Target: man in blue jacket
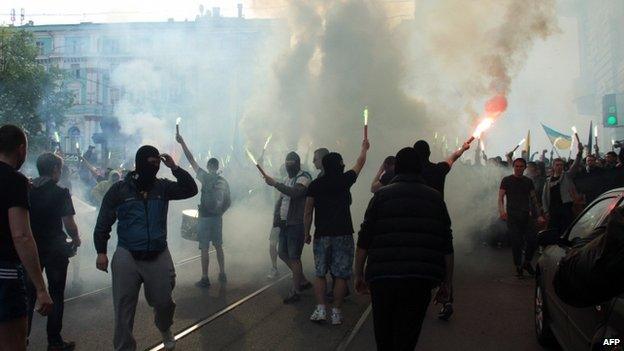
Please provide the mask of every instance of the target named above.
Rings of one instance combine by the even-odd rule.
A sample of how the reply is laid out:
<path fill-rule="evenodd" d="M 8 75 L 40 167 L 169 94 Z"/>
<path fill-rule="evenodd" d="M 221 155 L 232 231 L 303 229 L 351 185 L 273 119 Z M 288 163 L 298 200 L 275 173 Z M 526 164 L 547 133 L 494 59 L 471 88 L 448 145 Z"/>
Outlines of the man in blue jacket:
<path fill-rule="evenodd" d="M 108 272 L 107 242 L 110 237 L 111 227 L 117 219 L 118 244 L 111 263 L 113 296 L 115 319 L 114 350 L 136 350 L 136 343 L 132 334 L 134 316 L 141 284 L 144 284 L 146 300 L 155 311 L 155 324 L 161 333 L 166 350 L 174 350 L 175 340 L 170 330 L 173 320 L 175 305 L 171 296 L 175 283 L 175 272 L 171 256 L 167 247 L 167 219 L 168 201 L 190 198 L 198 193 L 197 185 L 190 174 L 176 165 L 170 155 L 162 154 L 153 146 L 145 145 L 137 151 L 135 160 L 136 170 L 128 174 L 125 179 L 113 185 L 103 199 L 94 234 L 95 246 L 98 254 L 96 263 L 97 269 Z M 162 161 L 172 172 L 178 182 L 155 178 Z"/>

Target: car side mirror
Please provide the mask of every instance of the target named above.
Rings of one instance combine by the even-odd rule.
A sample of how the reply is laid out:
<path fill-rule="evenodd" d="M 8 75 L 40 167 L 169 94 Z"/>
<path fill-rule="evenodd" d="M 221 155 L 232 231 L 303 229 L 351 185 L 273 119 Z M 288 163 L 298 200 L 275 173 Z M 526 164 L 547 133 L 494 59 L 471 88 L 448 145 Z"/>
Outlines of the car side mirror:
<path fill-rule="evenodd" d="M 543 247 L 552 245 L 556 245 L 560 243 L 561 242 L 559 229 L 554 228 L 556 229 L 549 229 L 540 231 L 537 235 L 537 242 L 539 246 L 543 246 Z"/>

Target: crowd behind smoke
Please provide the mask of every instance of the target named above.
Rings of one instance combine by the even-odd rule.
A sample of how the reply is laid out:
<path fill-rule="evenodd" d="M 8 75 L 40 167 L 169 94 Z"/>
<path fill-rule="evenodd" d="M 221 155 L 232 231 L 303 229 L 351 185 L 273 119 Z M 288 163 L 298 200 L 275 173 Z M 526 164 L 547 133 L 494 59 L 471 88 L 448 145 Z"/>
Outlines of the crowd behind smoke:
<path fill-rule="evenodd" d="M 220 45 L 184 39 L 199 33 L 155 31 L 152 46 L 135 48 L 132 57 L 147 57 L 120 63 L 111 75 L 111 83 L 124 92 L 115 109 L 130 156 L 141 144 L 152 144 L 164 152 L 172 153 L 184 167 L 188 167 L 174 139 L 175 121 L 181 116 L 180 130 L 202 167 L 210 154 L 221 160 L 223 174 L 233 185 L 234 207 L 225 217 L 226 247 L 249 248 L 265 247 L 271 220 L 272 196 L 243 150 L 247 146 L 258 158 L 269 135 L 273 135 L 262 160 L 269 174 L 280 176 L 280 167 L 288 151 L 295 150 L 301 155 L 305 168 L 312 171 L 311 152 L 320 146 L 342 153 L 348 168 L 354 162 L 362 139 L 362 110 L 367 105 L 370 111 L 369 136 L 372 145 L 367 165 L 355 187 L 352 210 L 357 228 L 370 197 L 370 181 L 385 157 L 421 138 L 431 141 L 434 133 L 444 134 L 450 146 L 445 152 L 434 153 L 434 157 L 443 158 L 454 149 L 453 140 L 463 141 L 475 126 L 485 100 L 495 94 L 510 94 L 510 83 L 523 64 L 534 41 L 556 32 L 555 0 L 526 2 L 514 0 L 465 2 L 454 0 L 416 2 L 414 20 L 396 22 L 394 11 L 375 2 L 315 0 L 306 2 L 287 1 L 282 14 L 285 19 L 255 49 L 237 51 L 242 57 L 226 57 Z M 491 184 L 480 179 L 462 177 L 461 168 L 451 172 L 447 188 L 448 200 L 458 241 L 495 216 L 495 199 L 481 194 L 494 194 Z M 194 198 L 172 208 L 169 224 L 169 237 L 175 252 L 190 256 L 194 246 L 178 237 L 182 209 L 196 207 L 198 200 Z M 77 216 L 82 232 L 91 235 L 95 212 Z M 478 209 L 470 216 L 461 215 L 467 207 Z M 268 266 L 264 250 L 256 258 Z M 452 115 L 451 122 L 439 117 Z M 75 192 L 88 195 L 88 189 Z M 160 175 L 169 176 L 164 168 Z M 124 167 L 131 169 L 130 161 Z"/>

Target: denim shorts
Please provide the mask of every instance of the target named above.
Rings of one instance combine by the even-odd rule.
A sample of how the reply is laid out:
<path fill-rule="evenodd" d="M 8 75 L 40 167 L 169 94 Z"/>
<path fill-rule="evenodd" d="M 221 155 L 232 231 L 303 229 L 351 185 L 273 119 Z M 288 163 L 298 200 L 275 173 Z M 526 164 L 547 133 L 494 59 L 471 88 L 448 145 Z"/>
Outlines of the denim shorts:
<path fill-rule="evenodd" d="M 198 217 L 198 233 L 199 249 L 209 249 L 211 241 L 213 245 L 220 246 L 223 244 L 222 231 L 222 216 L 218 216 L 214 217 Z"/>
<path fill-rule="evenodd" d="M 352 269 L 354 257 L 354 242 L 353 235 L 344 235 L 342 236 L 323 236 L 319 237 L 315 236 L 313 244 L 313 248 L 315 265 L 315 273 L 317 277 L 325 277 L 328 271 L 335 277 L 345 279 L 349 279 L 352 274 Z"/>
<path fill-rule="evenodd" d="M 20 263 L 4 262 L 0 260 L 0 323 L 11 321 L 19 318 L 26 317 L 28 313 L 28 301 L 26 289 L 26 284 L 24 270 Z"/>
<path fill-rule="evenodd" d="M 284 228 L 280 230 L 279 237 L 278 254 L 279 252 L 280 257 L 285 257 L 292 260 L 296 260 L 300 259 L 304 244 L 304 227 L 303 223 L 298 225 L 289 225 Z"/>

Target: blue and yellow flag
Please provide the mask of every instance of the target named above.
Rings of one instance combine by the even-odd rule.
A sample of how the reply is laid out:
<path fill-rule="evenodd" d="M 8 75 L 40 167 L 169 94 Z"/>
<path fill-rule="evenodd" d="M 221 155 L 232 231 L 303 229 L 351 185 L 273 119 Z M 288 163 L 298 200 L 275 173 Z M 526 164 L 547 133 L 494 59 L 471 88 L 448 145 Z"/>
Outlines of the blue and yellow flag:
<path fill-rule="evenodd" d="M 571 148 L 572 144 L 572 136 L 563 134 L 557 131 L 542 124 L 544 130 L 552 145 L 558 149 L 563 150 L 567 150 Z"/>

